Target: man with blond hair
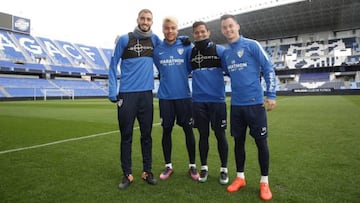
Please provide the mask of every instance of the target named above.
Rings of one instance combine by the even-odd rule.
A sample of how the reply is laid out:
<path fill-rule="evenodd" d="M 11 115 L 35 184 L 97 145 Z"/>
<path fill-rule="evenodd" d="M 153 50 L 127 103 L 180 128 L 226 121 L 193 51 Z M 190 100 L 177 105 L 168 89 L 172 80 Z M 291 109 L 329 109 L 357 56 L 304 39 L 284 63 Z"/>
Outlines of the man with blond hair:
<path fill-rule="evenodd" d="M 170 16 L 164 18 L 162 27 L 163 33 L 165 38 L 160 45 L 155 48 L 154 53 L 154 62 L 159 72 L 160 82 L 157 96 L 159 99 L 159 106 L 162 129 L 163 129 L 162 138 L 162 145 L 165 164 L 165 169 L 160 175 L 160 179 L 164 180 L 169 178 L 173 172 L 173 168 L 171 156 L 172 152 L 172 131 L 175 123 L 182 127 L 185 135 L 186 145 L 189 161 L 189 174 L 192 179 L 198 180 L 199 174 L 197 171 L 195 161 L 195 139 L 192 127 L 192 105 L 191 94 L 189 86 L 188 78 L 190 70 L 187 64 L 189 59 L 188 55 L 192 47 L 187 38 L 187 37 L 178 37 L 178 20 L 174 17 Z"/>

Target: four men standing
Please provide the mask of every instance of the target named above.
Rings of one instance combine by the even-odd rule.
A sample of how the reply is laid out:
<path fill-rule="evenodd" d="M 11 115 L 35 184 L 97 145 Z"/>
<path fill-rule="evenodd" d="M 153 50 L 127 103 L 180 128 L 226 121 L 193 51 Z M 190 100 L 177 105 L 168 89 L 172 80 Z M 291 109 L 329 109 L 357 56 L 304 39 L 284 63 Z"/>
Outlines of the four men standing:
<path fill-rule="evenodd" d="M 258 151 L 258 159 L 261 173 L 260 184 L 260 197 L 264 200 L 269 200 L 273 197 L 268 184 L 269 162 L 269 151 L 267 142 L 268 132 L 266 114 L 266 110 L 272 110 L 276 105 L 276 80 L 272 62 L 257 41 L 240 36 L 240 27 L 234 15 L 223 15 L 220 19 L 222 33 L 229 43 L 225 48 L 210 41 L 210 33 L 205 22 L 199 21 L 193 24 L 194 43 L 189 43 L 187 37 L 178 36 L 177 18 L 167 16 L 163 21 L 163 32 L 165 39 L 161 42 L 158 37 L 151 32 L 152 14 L 148 9 L 144 9 L 139 12 L 137 21 L 138 25 L 133 32 L 120 37 L 116 44 L 109 68 L 109 100 L 117 103 L 119 127 L 121 138 L 120 150 L 121 164 L 124 177 L 119 185 L 120 189 L 127 188 L 133 180 L 131 166 L 131 154 L 132 132 L 135 119 L 138 118 L 141 134 L 141 143 L 143 159 L 143 173 L 141 177 L 150 184 L 156 184 L 156 180 L 151 172 L 152 160 L 152 143 L 151 134 L 153 118 L 153 62 L 156 66 L 160 75 L 160 84 L 158 93 L 161 123 L 163 128 L 162 145 L 165 164 L 165 169 L 160 175 L 160 179 L 164 180 L 169 178 L 173 171 L 171 156 L 172 144 L 171 133 L 175 123 L 182 127 L 184 132 L 189 161 L 189 173 L 192 179 L 202 182 L 207 181 L 209 168 L 207 162 L 209 147 L 209 125 L 215 134 L 220 161 L 220 171 L 219 182 L 226 185 L 229 181 L 227 164 L 228 154 L 228 145 L 225 133 L 227 125 L 227 118 L 225 97 L 224 74 L 228 74 L 231 79 L 231 104 L 230 117 L 231 135 L 234 139 L 234 146 L 237 174 L 236 178 L 227 188 L 227 192 L 235 192 L 246 185 L 244 172 L 245 158 L 245 140 L 247 128 L 251 129 L 249 134 L 254 138 Z M 195 161 L 195 140 L 192 127 L 197 128 L 200 134 L 199 145 L 201 164 L 200 176 L 197 171 Z M 117 83 L 117 67 L 120 60 L 120 88 Z M 189 88 L 188 77 L 192 73 L 192 93 Z M 261 84 L 261 77 L 266 81 L 266 91 Z"/>

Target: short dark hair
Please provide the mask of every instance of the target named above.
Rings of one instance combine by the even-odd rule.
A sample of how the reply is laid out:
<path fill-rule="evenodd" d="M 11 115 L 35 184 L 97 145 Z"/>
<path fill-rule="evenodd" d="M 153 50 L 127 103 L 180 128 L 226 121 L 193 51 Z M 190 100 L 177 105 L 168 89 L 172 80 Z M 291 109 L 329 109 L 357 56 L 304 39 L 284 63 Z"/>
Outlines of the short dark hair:
<path fill-rule="evenodd" d="M 192 26 L 193 30 L 197 27 L 201 25 L 204 25 L 207 31 L 208 29 L 208 28 L 207 24 L 203 21 L 197 21 L 195 22 L 194 22 Z"/>
<path fill-rule="evenodd" d="M 151 13 L 149 14 L 153 15 L 150 9 L 144 8 L 146 9 L 141 9 L 138 14 L 138 18 L 142 13 Z"/>
<path fill-rule="evenodd" d="M 238 22 L 235 16 L 230 14 L 225 14 L 220 17 L 220 21 L 226 20 L 226 19 L 230 18 L 237 22 Z"/>

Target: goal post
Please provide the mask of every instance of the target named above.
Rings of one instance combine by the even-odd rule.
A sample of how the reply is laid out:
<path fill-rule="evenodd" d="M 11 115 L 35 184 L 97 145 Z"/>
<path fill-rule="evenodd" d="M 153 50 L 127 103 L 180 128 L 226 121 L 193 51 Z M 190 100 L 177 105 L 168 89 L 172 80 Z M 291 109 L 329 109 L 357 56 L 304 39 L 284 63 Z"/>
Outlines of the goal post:
<path fill-rule="evenodd" d="M 43 92 L 44 97 L 44 101 L 51 97 L 60 98 L 62 100 L 67 98 L 68 99 L 74 100 L 74 89 L 44 89 Z"/>

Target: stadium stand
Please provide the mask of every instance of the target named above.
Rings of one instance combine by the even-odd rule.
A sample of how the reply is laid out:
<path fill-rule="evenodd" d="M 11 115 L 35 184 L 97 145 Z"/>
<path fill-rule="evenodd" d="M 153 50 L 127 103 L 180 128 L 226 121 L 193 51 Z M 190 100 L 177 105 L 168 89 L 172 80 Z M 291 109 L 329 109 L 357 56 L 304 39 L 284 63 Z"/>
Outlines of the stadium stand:
<path fill-rule="evenodd" d="M 358 85 L 360 73 L 360 56 L 359 49 L 360 26 L 359 22 L 360 16 L 360 1 L 356 0 L 347 0 L 343 1 L 333 0 L 282 0 L 270 1 L 264 2 L 247 7 L 241 7 L 238 9 L 231 9 L 227 12 L 222 12 L 217 15 L 210 16 L 212 20 L 208 22 L 208 26 L 212 33 L 212 39 L 219 44 L 227 44 L 219 29 L 219 19 L 221 15 L 227 13 L 234 14 L 240 23 L 241 29 L 240 31 L 243 36 L 258 40 L 272 59 L 276 70 L 276 74 L 279 80 L 279 91 L 290 92 L 299 89 L 303 92 L 309 91 L 312 92 L 321 92 L 321 88 L 326 88 L 325 92 L 330 89 L 333 93 L 338 92 L 342 93 L 349 92 L 359 94 L 359 91 L 351 91 L 360 89 Z M 325 82 L 322 77 L 320 82 L 315 76 L 313 80 L 304 82 L 300 80 L 305 73 L 319 73 L 319 75 L 325 74 L 329 76 Z M 187 35 L 191 36 L 192 30 L 191 25 L 195 20 L 185 24 L 183 29 L 178 30 L 181 35 Z M 202 19 L 195 19 L 208 21 L 209 16 Z"/>
<path fill-rule="evenodd" d="M 57 95 L 61 95 L 61 90 L 68 89 L 73 89 L 75 97 L 88 97 L 101 96 L 103 97 L 107 95 L 107 86 L 106 82 L 108 61 L 111 53 L 108 49 L 105 54 L 103 49 L 98 49 L 94 47 L 49 39 L 5 31 L 0 31 L 0 79 L 1 97 L 5 98 L 44 97 L 44 91 L 47 89 L 55 89 L 59 90 Z"/>
<path fill-rule="evenodd" d="M 236 11 L 236 16 L 240 19 L 242 34 L 247 37 L 257 39 L 274 62 L 278 83 L 277 91 L 282 92 L 294 92 L 294 90 L 319 89 L 327 89 L 343 91 L 348 90 L 360 90 L 360 24 L 353 19 L 359 19 L 360 2 L 355 0 L 338 1 L 334 0 L 317 0 L 311 1 L 299 0 L 292 3 L 283 3 L 287 0 L 279 0 L 265 5 L 253 6 L 252 10 Z M 75 98 L 88 97 L 107 97 L 107 85 L 108 67 L 113 49 L 100 48 L 92 46 L 34 36 L 27 34 L 0 29 L 0 99 L 43 98 L 46 91 L 54 90 L 51 95 L 55 98 L 68 90 L 73 90 Z M 214 41 L 220 44 L 226 43 L 219 30 L 219 20 L 215 19 L 208 22 Z M 191 22 L 184 28 L 179 30 L 180 35 L 192 36 Z M 348 14 L 347 18 L 339 20 L 333 17 L 338 15 L 338 9 Z M 231 91 L 230 81 L 226 79 L 226 92 Z M 156 68 L 153 75 L 156 79 L 157 73 Z M 159 81 L 155 80 L 155 88 Z M 254 20 L 260 23 L 253 24 Z M 327 9 L 322 5 L 327 4 Z"/>

